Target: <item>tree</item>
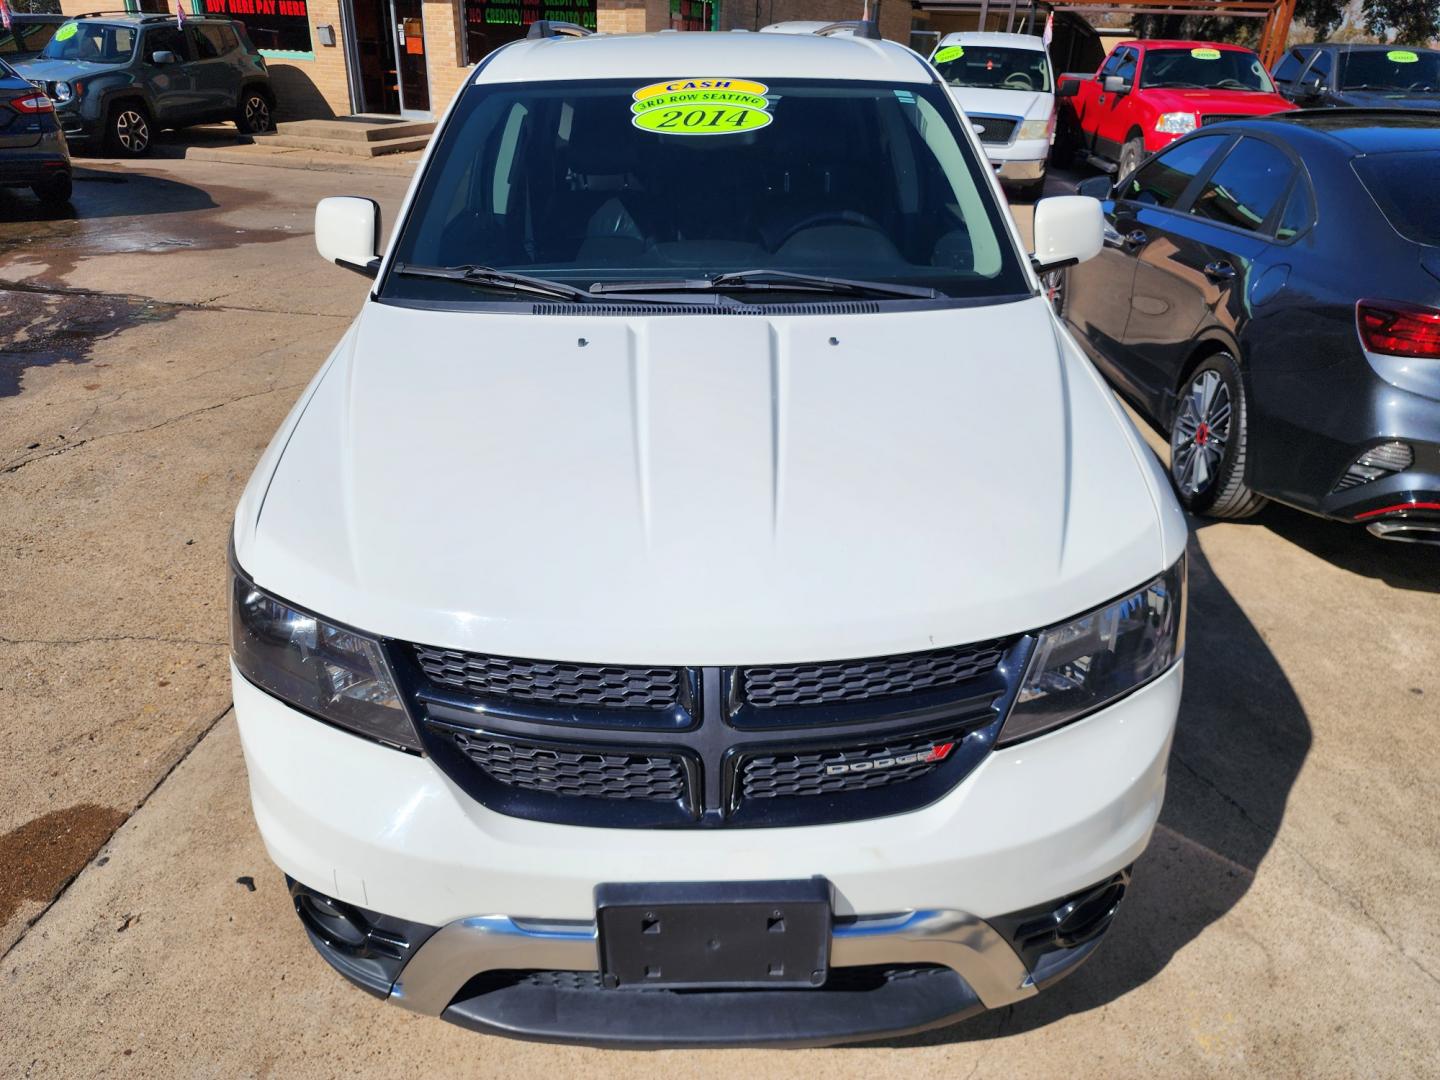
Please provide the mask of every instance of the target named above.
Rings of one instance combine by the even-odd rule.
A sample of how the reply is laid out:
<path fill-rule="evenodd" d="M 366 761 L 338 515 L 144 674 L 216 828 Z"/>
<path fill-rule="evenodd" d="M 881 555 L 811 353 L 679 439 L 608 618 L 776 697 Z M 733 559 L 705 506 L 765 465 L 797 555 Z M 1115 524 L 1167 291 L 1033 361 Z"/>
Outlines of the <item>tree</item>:
<path fill-rule="evenodd" d="M 1363 10 L 1366 27 L 1372 34 L 1383 35 L 1389 30 L 1394 30 L 1398 41 L 1413 44 L 1425 44 L 1440 34 L 1440 0 L 1364 0 Z"/>
<path fill-rule="evenodd" d="M 1316 40 L 1326 40 L 1343 21 L 1346 5 L 1345 0 L 1298 0 L 1295 15 L 1314 31 Z"/>

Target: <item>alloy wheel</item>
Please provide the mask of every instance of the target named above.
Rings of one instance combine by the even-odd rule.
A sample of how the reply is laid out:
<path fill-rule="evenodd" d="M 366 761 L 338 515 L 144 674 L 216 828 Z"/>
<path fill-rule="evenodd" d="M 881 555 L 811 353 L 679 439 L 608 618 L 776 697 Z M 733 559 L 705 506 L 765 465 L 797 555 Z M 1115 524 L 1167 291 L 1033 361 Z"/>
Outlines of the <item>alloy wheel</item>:
<path fill-rule="evenodd" d="M 245 102 L 244 112 L 247 129 L 252 132 L 264 132 L 270 130 L 270 109 L 267 101 L 259 95 L 250 95 Z"/>
<path fill-rule="evenodd" d="M 150 137 L 147 121 L 143 115 L 131 108 L 119 112 L 115 122 L 115 136 L 122 149 L 131 154 L 141 153 L 148 148 Z"/>
<path fill-rule="evenodd" d="M 1219 373 L 1213 370 L 1204 370 L 1194 379 L 1181 399 L 1171 435 L 1171 471 L 1177 485 L 1185 496 L 1192 498 L 1208 488 L 1219 474 L 1231 432 L 1232 401 L 1229 388 Z"/>
<path fill-rule="evenodd" d="M 1064 312 L 1065 288 L 1065 282 L 1064 269 L 1051 271 L 1041 276 L 1041 284 L 1043 292 L 1056 314 L 1063 316 Z"/>

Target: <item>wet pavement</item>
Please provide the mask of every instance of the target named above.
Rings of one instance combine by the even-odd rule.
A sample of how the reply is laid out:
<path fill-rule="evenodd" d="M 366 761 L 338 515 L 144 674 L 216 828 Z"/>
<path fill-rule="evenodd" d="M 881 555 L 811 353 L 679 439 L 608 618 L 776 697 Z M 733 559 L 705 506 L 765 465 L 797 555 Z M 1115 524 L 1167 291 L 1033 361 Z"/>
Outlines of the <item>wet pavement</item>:
<path fill-rule="evenodd" d="M 1436 1070 L 1434 1019 L 1440 1012 L 1440 743 L 1440 576 L 1435 555 L 1274 507 L 1247 523 L 1195 523 L 1186 692 L 1162 821 L 1106 946 L 1086 968 L 1037 999 L 947 1030 L 869 1047 L 800 1052 L 611 1053 L 485 1039 L 377 1002 L 337 978 L 309 948 L 253 826 L 226 678 L 225 538 L 237 495 L 269 438 L 359 307 L 367 282 L 319 261 L 309 232 L 315 199 L 341 192 L 379 197 L 390 221 L 404 179 L 160 159 L 138 166 L 86 160 L 72 216 L 44 215 L 28 196 L 0 193 L 0 745 L 0 1073 L 27 1076 L 505 1075 L 664 1074 L 1002 1076 L 1428 1076 Z"/>

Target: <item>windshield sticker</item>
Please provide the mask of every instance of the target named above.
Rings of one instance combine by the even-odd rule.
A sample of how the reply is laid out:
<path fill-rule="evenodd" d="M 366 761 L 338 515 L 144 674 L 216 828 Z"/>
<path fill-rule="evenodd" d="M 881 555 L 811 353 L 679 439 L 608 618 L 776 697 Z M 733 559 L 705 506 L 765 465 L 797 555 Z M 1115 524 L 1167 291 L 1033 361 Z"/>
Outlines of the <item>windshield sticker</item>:
<path fill-rule="evenodd" d="M 75 22 L 69 22 L 64 24 L 57 30 L 53 36 L 55 40 L 62 41 L 67 40 L 75 35 L 78 29 L 78 24 Z"/>
<path fill-rule="evenodd" d="M 774 117 L 768 112 L 767 85 L 750 80 L 712 77 L 678 79 L 644 86 L 633 93 L 632 124 L 638 128 L 665 134 L 692 135 L 725 135 L 760 129 L 769 125 Z"/>
<path fill-rule="evenodd" d="M 1393 50 L 1387 52 L 1387 58 L 1391 61 L 1397 63 L 1417 63 L 1419 59 L 1417 52 L 1406 50 Z"/>
<path fill-rule="evenodd" d="M 1196 59 L 1205 60 L 1218 60 L 1221 56 L 1220 50 L 1211 48 L 1197 48 L 1190 50 L 1191 56 Z"/>
<path fill-rule="evenodd" d="M 945 63 L 962 58 L 964 54 L 964 49 L 960 46 L 950 46 L 941 49 L 934 55 L 933 62 L 937 64 Z"/>

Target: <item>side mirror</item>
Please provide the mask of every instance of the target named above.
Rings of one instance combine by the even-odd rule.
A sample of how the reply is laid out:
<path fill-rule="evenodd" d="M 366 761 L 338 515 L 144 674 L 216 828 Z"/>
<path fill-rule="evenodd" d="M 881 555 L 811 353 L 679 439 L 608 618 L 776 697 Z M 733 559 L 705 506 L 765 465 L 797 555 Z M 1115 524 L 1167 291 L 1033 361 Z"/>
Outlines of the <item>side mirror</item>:
<path fill-rule="evenodd" d="M 1105 222 L 1100 201 L 1088 195 L 1045 197 L 1035 204 L 1033 222 L 1035 249 L 1033 256 L 1036 272 L 1041 274 L 1088 260 L 1099 253 L 1103 245 Z"/>
<path fill-rule="evenodd" d="M 378 243 L 380 232 L 380 209 L 378 203 L 368 198 L 341 196 L 324 198 L 317 205 L 315 215 L 315 241 L 317 250 L 322 257 L 340 266 L 373 278 L 379 270 Z"/>
<path fill-rule="evenodd" d="M 1297 96 L 1305 98 L 1313 98 L 1320 95 L 1323 87 L 1322 77 L 1317 74 L 1312 74 L 1303 80 L 1297 87 Z"/>
<path fill-rule="evenodd" d="M 1125 81 L 1123 77 L 1116 75 L 1107 75 L 1103 81 L 1103 88 L 1106 93 L 1119 94 L 1123 94 L 1128 93 L 1131 89 L 1131 84 Z"/>
<path fill-rule="evenodd" d="M 1110 198 L 1115 188 L 1110 177 L 1106 176 L 1094 176 L 1081 181 L 1077 186 L 1077 191 L 1080 195 L 1102 201 Z"/>
<path fill-rule="evenodd" d="M 178 58 L 172 51 L 166 50 L 157 50 L 151 54 L 151 63 L 158 65 L 170 65 L 178 62 Z"/>
<path fill-rule="evenodd" d="M 1079 93 L 1080 85 L 1080 81 L 1072 78 L 1061 77 L 1066 79 L 1058 84 L 1056 94 L 1060 97 L 1074 97 Z"/>

